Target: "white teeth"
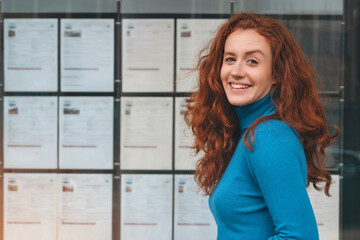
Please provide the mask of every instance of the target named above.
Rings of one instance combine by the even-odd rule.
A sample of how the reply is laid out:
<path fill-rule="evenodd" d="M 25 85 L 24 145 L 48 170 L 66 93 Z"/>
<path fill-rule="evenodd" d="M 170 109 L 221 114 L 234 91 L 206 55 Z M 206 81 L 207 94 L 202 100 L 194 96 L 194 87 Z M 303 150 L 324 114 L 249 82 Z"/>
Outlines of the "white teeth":
<path fill-rule="evenodd" d="M 250 85 L 246 85 L 238 84 L 231 83 L 231 87 L 233 88 L 240 89 L 245 89 L 250 87 Z"/>

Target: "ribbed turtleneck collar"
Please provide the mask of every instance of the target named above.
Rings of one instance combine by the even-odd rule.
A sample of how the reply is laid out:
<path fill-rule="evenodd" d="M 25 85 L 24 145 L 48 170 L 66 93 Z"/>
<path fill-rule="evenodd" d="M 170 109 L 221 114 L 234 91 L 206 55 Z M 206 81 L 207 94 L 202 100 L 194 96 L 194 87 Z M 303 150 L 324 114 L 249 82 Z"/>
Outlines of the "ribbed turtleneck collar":
<path fill-rule="evenodd" d="M 256 102 L 249 105 L 238 107 L 235 108 L 239 121 L 240 125 L 240 129 L 246 129 L 257 119 L 262 116 L 267 116 L 272 114 L 276 112 L 276 109 L 271 100 L 271 98 L 270 93 L 263 98 Z"/>

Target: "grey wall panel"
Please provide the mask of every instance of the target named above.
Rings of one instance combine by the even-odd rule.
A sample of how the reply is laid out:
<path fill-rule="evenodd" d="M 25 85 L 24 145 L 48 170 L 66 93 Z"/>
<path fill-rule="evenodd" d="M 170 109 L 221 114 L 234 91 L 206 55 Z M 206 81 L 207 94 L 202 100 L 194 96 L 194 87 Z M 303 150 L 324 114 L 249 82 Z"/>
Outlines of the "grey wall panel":
<path fill-rule="evenodd" d="M 229 0 L 170 0 L 122 0 L 122 12 L 125 13 L 229 13 L 230 9 L 230 5 Z M 3 6 L 4 12 L 80 12 L 116 12 L 116 0 L 3 0 Z"/>
<path fill-rule="evenodd" d="M 3 0 L 3 11 L 6 12 L 33 13 L 31 12 L 47 13 L 70 12 L 75 13 L 88 12 L 92 13 L 101 12 L 116 12 L 116 0 Z"/>
<path fill-rule="evenodd" d="M 245 0 L 238 0 L 239 10 L 244 11 L 250 11 L 267 14 L 331 14 L 338 15 L 342 14 L 343 8 L 343 0 L 300 0 L 257 0 L 253 1 Z"/>
<path fill-rule="evenodd" d="M 342 0 L 277 0 L 234 0 L 235 11 L 249 11 L 270 14 L 342 14 Z M 230 0 L 122 0 L 122 13 L 129 13 L 211 13 L 220 14 L 229 13 L 230 9 Z M 57 12 L 116 12 L 116 0 L 3 0 L 3 6 L 4 12 L 46 12 L 50 13 Z"/>

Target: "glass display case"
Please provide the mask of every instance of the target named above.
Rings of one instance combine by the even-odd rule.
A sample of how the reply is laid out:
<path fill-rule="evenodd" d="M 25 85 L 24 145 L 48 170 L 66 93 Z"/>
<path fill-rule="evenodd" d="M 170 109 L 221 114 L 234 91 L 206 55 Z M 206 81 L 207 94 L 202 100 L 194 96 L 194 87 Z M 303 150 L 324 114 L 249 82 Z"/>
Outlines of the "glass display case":
<path fill-rule="evenodd" d="M 278 20 L 291 31 L 302 49 L 320 75 L 323 84 L 318 93 L 324 103 L 328 124 L 339 127 L 340 134 L 327 150 L 327 169 L 333 176 L 332 197 L 328 198 L 309 188 L 309 194 L 318 223 L 321 240 L 355 239 L 354 236 L 360 236 L 360 221 L 350 209 L 359 209 L 353 200 L 359 178 L 359 145 L 346 150 L 346 141 L 358 141 L 359 136 L 346 134 L 346 95 L 344 89 L 355 87 L 358 81 L 357 74 L 347 77 L 351 80 L 343 81 L 350 64 L 357 61 L 349 56 L 349 49 L 355 49 L 355 44 L 346 45 L 358 36 L 347 32 L 356 25 L 346 26 L 347 14 L 360 6 L 349 0 L 290 1 L 286 0 L 182 0 L 1 0 L 0 5 L 0 100 L 0 143 L 0 229 L 1 239 L 54 239 L 151 240 L 216 239 L 216 225 L 208 208 L 208 198 L 197 191 L 193 176 L 197 157 L 188 149 L 193 139 L 184 122 L 185 100 L 195 89 L 197 77 L 194 68 L 200 50 L 211 40 L 219 26 L 235 13 L 243 11 L 261 13 Z M 356 98 L 353 108 L 360 108 Z M 348 128 L 356 124 L 349 122 Z M 347 200 L 351 205 L 343 206 Z"/>

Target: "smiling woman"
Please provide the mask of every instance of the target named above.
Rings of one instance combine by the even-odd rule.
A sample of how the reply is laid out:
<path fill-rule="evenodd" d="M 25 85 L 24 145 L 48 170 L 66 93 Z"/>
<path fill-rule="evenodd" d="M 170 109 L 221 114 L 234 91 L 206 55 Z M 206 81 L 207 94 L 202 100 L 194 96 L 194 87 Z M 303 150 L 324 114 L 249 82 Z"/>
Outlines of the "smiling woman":
<path fill-rule="evenodd" d="M 250 29 L 246 30 L 238 29 L 229 35 L 225 43 L 223 62 L 220 75 L 225 92 L 228 99 L 229 103 L 235 106 L 244 106 L 258 101 L 264 97 L 270 90 L 272 83 L 274 82 L 272 78 L 272 54 L 270 45 L 264 37 L 263 37 L 254 30 Z"/>
<path fill-rule="evenodd" d="M 209 205 L 218 226 L 218 239 L 266 239 L 270 240 L 281 239 L 315 240 L 319 238 L 316 222 L 306 188 L 311 182 L 316 189 L 321 190 L 317 185 L 321 181 L 325 182 L 325 194 L 329 195 L 331 180 L 330 174 L 324 170 L 325 156 L 325 149 L 335 137 L 329 135 L 323 107 L 318 97 L 313 70 L 291 34 L 285 27 L 271 18 L 255 14 L 239 13 L 221 27 L 213 40 L 198 62 L 199 78 L 198 90 L 189 98 L 185 117 L 195 136 L 194 148 L 198 151 L 203 151 L 204 155 L 197 163 L 195 178 L 199 186 L 209 196 Z"/>

